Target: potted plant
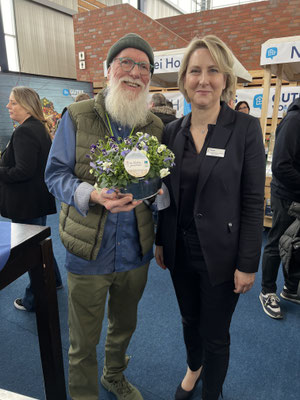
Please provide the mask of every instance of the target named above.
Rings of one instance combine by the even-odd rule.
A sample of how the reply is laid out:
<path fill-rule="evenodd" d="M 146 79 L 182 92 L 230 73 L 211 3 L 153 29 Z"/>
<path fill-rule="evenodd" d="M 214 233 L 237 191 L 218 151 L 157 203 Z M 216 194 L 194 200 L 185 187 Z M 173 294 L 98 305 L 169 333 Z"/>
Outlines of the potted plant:
<path fill-rule="evenodd" d="M 91 145 L 90 150 L 90 154 L 86 156 L 90 158 L 90 172 L 96 179 L 95 187 L 98 189 L 107 188 L 113 190 L 118 190 L 123 193 L 132 193 L 135 200 L 139 200 L 149 198 L 156 195 L 161 185 L 161 179 L 168 175 L 174 164 L 175 157 L 172 151 L 168 149 L 166 145 L 159 143 L 157 138 L 146 133 L 138 132 L 134 135 L 131 135 L 124 139 L 112 137 L 107 137 L 103 140 L 99 140 L 96 144 Z"/>

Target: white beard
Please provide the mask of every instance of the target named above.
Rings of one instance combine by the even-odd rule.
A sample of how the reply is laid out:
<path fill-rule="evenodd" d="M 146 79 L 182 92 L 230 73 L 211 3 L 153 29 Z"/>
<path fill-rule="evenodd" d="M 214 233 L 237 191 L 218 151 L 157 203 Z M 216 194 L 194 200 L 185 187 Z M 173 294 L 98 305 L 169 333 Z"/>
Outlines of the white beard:
<path fill-rule="evenodd" d="M 146 87 L 140 80 L 133 80 L 132 78 L 128 77 L 117 80 L 112 77 L 109 83 L 107 94 L 105 98 L 105 106 L 107 111 L 113 119 L 123 126 L 127 126 L 134 127 L 140 125 L 145 125 L 149 111 L 148 108 L 148 92 L 150 82 Z M 143 90 L 139 93 L 137 97 L 132 96 L 131 92 L 123 89 L 121 86 L 122 81 L 128 81 L 142 86 Z"/>

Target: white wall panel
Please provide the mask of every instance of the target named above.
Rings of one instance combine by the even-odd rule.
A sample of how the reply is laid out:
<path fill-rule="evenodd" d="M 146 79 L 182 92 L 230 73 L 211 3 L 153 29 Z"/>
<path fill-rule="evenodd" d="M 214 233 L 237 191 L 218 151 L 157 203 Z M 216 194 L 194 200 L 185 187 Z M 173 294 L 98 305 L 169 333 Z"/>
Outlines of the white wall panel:
<path fill-rule="evenodd" d="M 175 8 L 179 7 L 176 1 L 174 3 L 173 2 L 174 6 L 173 8 L 170 1 L 169 2 L 164 0 L 146 0 L 146 6 L 144 12 L 145 14 L 154 19 L 155 19 L 172 16 L 177 15 L 182 13 L 180 11 Z M 102 3 L 108 5 L 106 6 L 111 6 L 124 3 L 127 3 L 127 1 L 117 0 L 101 0 Z M 190 0 L 184 0 L 187 1 L 192 1 Z"/>
<path fill-rule="evenodd" d="M 76 0 L 26 0 L 28 1 L 37 3 L 48 6 L 49 8 L 53 7 L 54 9 L 58 7 L 55 6 L 58 6 L 63 7 L 63 8 L 72 10 L 77 12 L 78 10 L 78 1 Z"/>
<path fill-rule="evenodd" d="M 145 13 L 150 17 L 154 19 L 163 18 L 177 15 L 182 14 L 174 7 L 173 7 L 164 1 L 162 0 L 153 0 L 149 1 L 149 0 L 146 3 L 146 8 Z"/>
<path fill-rule="evenodd" d="M 19 52 L 20 70 L 22 72 L 33 74 L 70 78 L 76 78 L 75 52 L 73 22 L 72 17 L 36 3 L 24 0 L 15 0 L 15 11 L 17 36 Z"/>
<path fill-rule="evenodd" d="M 68 8 L 72 9 L 77 11 L 77 0 L 51 0 L 51 2 L 62 6 Z"/>

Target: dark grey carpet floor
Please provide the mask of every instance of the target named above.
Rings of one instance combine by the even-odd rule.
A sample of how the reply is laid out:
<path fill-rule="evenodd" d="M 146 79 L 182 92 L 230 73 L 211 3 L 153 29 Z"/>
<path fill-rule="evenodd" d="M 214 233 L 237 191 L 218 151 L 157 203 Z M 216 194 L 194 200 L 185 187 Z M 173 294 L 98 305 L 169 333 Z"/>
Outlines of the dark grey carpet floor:
<path fill-rule="evenodd" d="M 224 400 L 300 400 L 300 306 L 281 300 L 281 306 L 286 318 L 279 321 L 269 318 L 263 311 L 258 298 L 260 290 L 260 280 L 261 274 L 259 271 L 254 288 L 248 293 L 241 296 L 232 322 L 231 333 L 231 357 L 229 369 L 224 388 Z M 179 312 L 168 272 L 160 270 L 153 260 L 150 269 L 148 283 L 139 307 L 138 327 L 127 351 L 132 357 L 125 376 L 141 390 L 144 400 L 172 400 L 176 388 L 186 369 L 185 356 Z M 21 297 L 28 280 L 26 274 L 0 292 L 0 388 L 44 400 L 44 393 L 35 318 L 34 314 L 16 310 L 13 305 L 14 298 Z M 54 250 L 63 278 L 64 288 L 57 293 L 58 297 L 66 380 L 68 375 L 67 368 L 68 337 L 67 316 L 67 298 L 66 275 L 64 267 L 64 250 L 58 236 L 58 215 L 48 217 L 48 223 L 51 227 Z M 104 335 L 107 326 L 106 322 L 103 327 L 103 333 L 98 349 L 99 366 L 101 371 L 103 364 Z M 106 392 L 100 385 L 100 400 L 111 400 L 115 397 Z M 192 399 L 200 399 L 201 384 Z M 282 289 L 283 280 L 281 271 L 278 280 L 279 289 Z"/>

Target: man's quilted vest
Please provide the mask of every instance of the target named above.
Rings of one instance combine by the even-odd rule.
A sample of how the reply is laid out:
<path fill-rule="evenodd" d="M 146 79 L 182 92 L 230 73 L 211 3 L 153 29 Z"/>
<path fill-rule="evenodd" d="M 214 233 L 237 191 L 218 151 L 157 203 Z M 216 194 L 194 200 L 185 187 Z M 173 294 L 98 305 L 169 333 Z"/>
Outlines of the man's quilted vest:
<path fill-rule="evenodd" d="M 62 242 L 68 251 L 73 254 L 84 259 L 91 260 L 95 260 L 100 248 L 106 219 L 108 212 L 103 206 L 97 204 L 90 207 L 87 216 L 80 215 L 73 206 L 62 203 L 59 229 Z M 94 177 L 89 173 L 90 167 L 89 160 L 86 156 L 90 151 L 90 146 L 106 136 L 111 136 L 106 123 L 103 92 L 100 92 L 95 99 L 74 103 L 68 107 L 69 114 L 74 124 L 76 133 L 76 158 L 74 172 L 77 177 L 83 182 L 87 182 L 93 185 L 95 181 Z M 151 210 L 143 203 L 135 208 L 140 244 L 143 256 L 152 248 L 154 239 L 154 231 Z M 163 128 L 162 121 L 151 113 L 149 113 L 146 125 L 142 127 L 136 127 L 134 132 L 142 131 L 156 136 L 160 142 Z"/>

